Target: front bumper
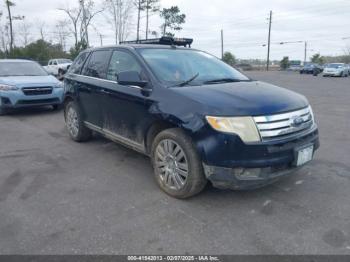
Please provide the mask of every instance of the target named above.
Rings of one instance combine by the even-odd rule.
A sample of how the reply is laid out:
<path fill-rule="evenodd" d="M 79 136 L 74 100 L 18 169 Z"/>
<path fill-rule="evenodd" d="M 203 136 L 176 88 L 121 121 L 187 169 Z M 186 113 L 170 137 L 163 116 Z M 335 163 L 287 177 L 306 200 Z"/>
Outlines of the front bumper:
<path fill-rule="evenodd" d="M 211 181 L 214 187 L 233 189 L 249 189 L 261 187 L 274 182 L 281 178 L 289 175 L 301 168 L 294 165 L 296 161 L 296 149 L 300 148 L 306 145 L 313 145 L 314 151 L 318 149 L 319 144 L 318 130 L 316 124 L 312 128 L 288 139 L 250 144 L 244 144 L 236 135 L 220 134 L 206 136 L 197 141 L 197 146 L 202 158 L 204 170 L 207 179 Z"/>
<path fill-rule="evenodd" d="M 15 91 L 0 91 L 0 107 L 6 109 L 18 108 L 29 107 L 39 106 L 52 105 L 60 105 L 63 101 L 63 97 L 64 93 L 63 88 L 53 88 L 52 93 L 44 95 L 25 95 L 21 90 Z"/>

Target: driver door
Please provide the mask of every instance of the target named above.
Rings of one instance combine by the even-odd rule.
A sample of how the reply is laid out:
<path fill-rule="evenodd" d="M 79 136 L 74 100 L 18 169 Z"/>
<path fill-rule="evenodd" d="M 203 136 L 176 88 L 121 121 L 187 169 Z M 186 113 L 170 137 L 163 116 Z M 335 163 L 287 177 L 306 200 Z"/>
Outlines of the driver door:
<path fill-rule="evenodd" d="M 102 101 L 103 107 L 103 130 L 108 134 L 114 135 L 120 140 L 129 144 L 133 145 L 134 149 L 140 149 L 142 152 L 144 136 L 144 131 L 149 121 L 150 116 L 148 112 L 147 101 L 147 94 L 142 91 L 142 87 L 122 85 L 117 82 L 117 77 L 118 73 L 128 71 L 137 71 L 141 76 L 144 75 L 141 65 L 133 53 L 121 50 L 114 50 L 107 70 L 107 77 L 108 82 L 104 86 Z M 145 76 L 141 77 L 145 80 Z"/>

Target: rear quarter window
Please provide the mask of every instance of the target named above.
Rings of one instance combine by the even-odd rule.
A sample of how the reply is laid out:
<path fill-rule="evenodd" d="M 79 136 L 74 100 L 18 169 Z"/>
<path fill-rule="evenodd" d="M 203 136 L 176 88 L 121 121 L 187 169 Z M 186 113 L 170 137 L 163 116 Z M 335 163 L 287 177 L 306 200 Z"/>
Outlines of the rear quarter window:
<path fill-rule="evenodd" d="M 87 52 L 83 52 L 85 53 L 82 53 L 75 59 L 73 63 L 70 67 L 69 70 L 70 73 L 79 74 L 80 74 L 81 71 L 83 66 L 89 55 L 89 53 Z"/>
<path fill-rule="evenodd" d="M 110 58 L 111 54 L 111 50 L 98 50 L 100 51 L 96 51 L 92 52 L 88 61 L 84 66 L 82 74 L 88 76 L 98 78 L 102 78 L 102 79 L 106 78 L 106 73 Z"/>

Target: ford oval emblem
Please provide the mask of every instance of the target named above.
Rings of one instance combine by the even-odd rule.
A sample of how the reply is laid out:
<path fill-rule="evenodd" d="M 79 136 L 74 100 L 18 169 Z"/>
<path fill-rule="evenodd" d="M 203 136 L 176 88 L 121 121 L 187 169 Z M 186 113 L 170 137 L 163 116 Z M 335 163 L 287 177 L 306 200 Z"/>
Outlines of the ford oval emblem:
<path fill-rule="evenodd" d="M 304 121 L 302 117 L 300 116 L 295 116 L 291 118 L 291 126 L 293 127 L 297 127 L 301 125 Z"/>

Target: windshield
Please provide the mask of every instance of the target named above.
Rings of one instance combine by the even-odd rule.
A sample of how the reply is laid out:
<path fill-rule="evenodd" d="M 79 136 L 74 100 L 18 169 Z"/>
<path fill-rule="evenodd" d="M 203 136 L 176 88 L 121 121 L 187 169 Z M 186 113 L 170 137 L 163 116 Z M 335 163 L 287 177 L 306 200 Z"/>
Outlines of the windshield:
<path fill-rule="evenodd" d="M 58 63 L 61 64 L 68 63 L 72 63 L 72 61 L 68 59 L 57 59 Z"/>
<path fill-rule="evenodd" d="M 1 62 L 0 65 L 0 76 L 4 77 L 5 76 L 45 76 L 49 74 L 39 65 L 33 62 Z"/>
<path fill-rule="evenodd" d="M 240 81 L 249 81 L 249 78 L 245 76 L 230 66 L 215 57 L 204 52 L 188 49 L 142 49 L 139 51 L 159 80 L 165 82 L 169 85 L 175 85 L 181 83 L 197 85 L 209 81 L 213 81 L 223 79 L 228 79 Z"/>
<path fill-rule="evenodd" d="M 342 68 L 343 66 L 343 64 L 330 64 L 326 67 L 331 68 Z"/>

